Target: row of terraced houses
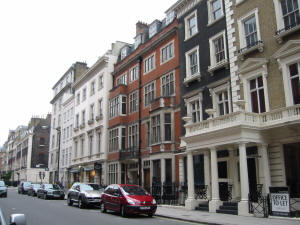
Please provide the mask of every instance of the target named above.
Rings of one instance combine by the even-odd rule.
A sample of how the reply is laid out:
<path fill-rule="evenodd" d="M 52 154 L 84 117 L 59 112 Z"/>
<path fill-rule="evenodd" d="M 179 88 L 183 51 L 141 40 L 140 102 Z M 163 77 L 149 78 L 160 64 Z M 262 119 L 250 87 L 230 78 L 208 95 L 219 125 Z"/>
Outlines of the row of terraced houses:
<path fill-rule="evenodd" d="M 53 86 L 52 112 L 48 164 L 50 182 L 61 181 L 66 186 L 76 181 L 106 184 L 117 183 L 132 183 L 141 185 L 163 200 L 174 200 L 171 195 L 176 187 L 180 189 L 178 202 L 191 210 L 198 209 L 213 212 L 226 212 L 228 206 L 230 212 L 241 215 L 252 213 L 250 202 L 257 202 L 257 198 L 270 192 L 270 187 L 288 187 L 290 195 L 296 202 L 300 197 L 300 27 L 299 0 L 179 0 L 166 11 L 166 17 L 162 20 L 155 20 L 150 24 L 138 22 L 133 44 L 117 42 L 89 68 L 85 63 L 75 62 Z M 300 209 L 299 202 L 292 207 L 295 211 Z"/>

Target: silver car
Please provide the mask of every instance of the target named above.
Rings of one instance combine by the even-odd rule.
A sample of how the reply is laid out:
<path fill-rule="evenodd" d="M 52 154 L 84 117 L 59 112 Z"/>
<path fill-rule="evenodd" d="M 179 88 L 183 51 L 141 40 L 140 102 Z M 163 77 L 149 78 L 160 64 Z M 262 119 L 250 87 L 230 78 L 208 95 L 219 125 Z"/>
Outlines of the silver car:
<path fill-rule="evenodd" d="M 0 181 L 0 197 L 7 197 L 7 186 L 6 186 L 4 181 Z"/>
<path fill-rule="evenodd" d="M 77 203 L 79 208 L 83 208 L 87 206 L 100 206 L 101 200 L 101 196 L 102 192 L 98 190 L 100 189 L 99 188 L 95 188 L 95 186 L 91 184 L 81 183 L 77 182 L 72 185 L 72 187 L 68 190 L 67 197 L 67 202 L 69 206 L 73 205 L 73 203 Z"/>

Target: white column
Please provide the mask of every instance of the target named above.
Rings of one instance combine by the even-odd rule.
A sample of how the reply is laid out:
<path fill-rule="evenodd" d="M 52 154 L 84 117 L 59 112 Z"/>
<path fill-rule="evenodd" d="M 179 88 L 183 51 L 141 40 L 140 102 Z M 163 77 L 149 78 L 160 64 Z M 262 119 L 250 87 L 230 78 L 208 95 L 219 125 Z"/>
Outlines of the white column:
<path fill-rule="evenodd" d="M 180 156 L 179 159 L 179 183 L 183 183 L 184 181 L 184 163 L 183 156 Z"/>
<path fill-rule="evenodd" d="M 218 172 L 217 155 L 217 151 L 215 147 L 213 147 L 210 149 L 211 155 L 211 179 L 212 185 L 211 183 L 212 191 L 212 197 L 210 202 L 209 203 L 209 212 L 216 212 L 216 211 L 220 205 L 221 204 L 219 196 L 219 189 L 218 176 Z"/>
<path fill-rule="evenodd" d="M 161 160 L 161 183 L 163 184 L 166 180 L 166 161 L 163 157 Z"/>
<path fill-rule="evenodd" d="M 207 151 L 205 152 L 204 153 L 204 173 L 205 185 L 208 185 L 207 195 L 207 199 L 210 199 L 211 195 L 211 182 L 210 169 L 210 165 L 209 152 Z"/>
<path fill-rule="evenodd" d="M 230 183 L 233 185 L 232 188 L 232 198 L 235 199 L 239 196 L 239 188 L 238 175 L 237 160 L 235 154 L 235 149 L 229 149 L 229 156 L 230 160 L 229 165 L 230 172 L 229 170 L 229 175 L 232 182 Z"/>
<path fill-rule="evenodd" d="M 185 202 L 185 207 L 190 210 L 194 210 L 196 206 L 197 202 L 195 199 L 194 182 L 194 169 L 193 160 L 193 156 L 192 152 L 189 151 L 187 154 L 187 170 L 188 180 L 188 197 L 186 201 Z"/>
<path fill-rule="evenodd" d="M 241 215 L 249 215 L 248 207 L 249 209 L 248 202 L 249 186 L 248 169 L 247 162 L 246 147 L 246 143 L 240 143 L 239 146 L 239 153 L 240 171 L 241 191 L 241 200 L 238 205 L 238 214 Z"/>
<path fill-rule="evenodd" d="M 258 173 L 263 175 L 263 179 L 264 183 L 263 184 L 265 193 L 269 193 L 269 188 L 271 185 L 270 169 L 269 164 L 269 159 L 267 149 L 268 144 L 261 144 L 263 145 L 259 145 L 258 148 L 259 153 L 261 156 L 260 161 L 259 159 L 260 165 L 260 169 L 262 169 L 263 170 Z"/>

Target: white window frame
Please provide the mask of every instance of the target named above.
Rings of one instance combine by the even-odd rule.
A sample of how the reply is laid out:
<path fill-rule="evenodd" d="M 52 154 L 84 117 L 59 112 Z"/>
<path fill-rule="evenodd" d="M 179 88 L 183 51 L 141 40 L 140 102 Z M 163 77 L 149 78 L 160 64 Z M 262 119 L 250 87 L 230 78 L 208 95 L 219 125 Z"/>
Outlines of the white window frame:
<path fill-rule="evenodd" d="M 121 138 L 120 133 L 120 128 L 118 127 L 114 128 L 113 128 L 108 131 L 108 152 L 115 152 L 119 151 L 120 147 L 120 136 Z M 112 147 L 117 147 L 117 149 L 116 149 Z M 117 144 L 116 146 L 114 145 Z M 115 135 L 116 133 L 116 137 Z"/>
<path fill-rule="evenodd" d="M 184 83 L 188 83 L 196 79 L 200 80 L 201 75 L 200 72 L 200 61 L 199 46 L 195 46 L 195 47 L 191 49 L 185 53 L 186 65 L 186 76 L 184 80 Z M 192 75 L 190 69 L 190 55 L 195 52 L 197 52 L 197 57 L 198 63 L 197 68 L 198 72 Z"/>
<path fill-rule="evenodd" d="M 217 87 L 210 89 L 211 97 L 212 95 L 213 105 L 213 109 L 217 110 L 216 111 L 214 114 L 214 117 L 221 116 L 220 113 L 218 103 L 219 103 L 218 96 L 220 92 L 224 92 L 227 91 L 228 95 L 228 104 L 229 110 L 227 114 L 223 114 L 226 115 L 232 113 L 232 106 L 231 97 L 230 82 L 226 83 Z"/>
<path fill-rule="evenodd" d="M 152 100 L 154 100 L 156 97 L 156 93 L 155 95 L 156 91 L 156 82 L 154 81 L 144 86 L 144 97 L 143 95 L 144 99 L 144 107 L 150 106 L 151 104 L 151 100 L 146 106 L 146 94 L 147 94 L 151 93 L 149 92 L 146 93 L 146 90 L 145 89 L 153 84 L 154 84 L 153 90 L 151 90 L 152 93 L 152 91 L 154 92 L 154 96 Z"/>
<path fill-rule="evenodd" d="M 104 84 L 104 77 L 102 73 L 100 76 L 99 74 L 98 81 L 98 90 L 101 90 L 103 88 Z"/>
<path fill-rule="evenodd" d="M 203 104 L 202 106 L 203 95 L 201 91 L 200 93 L 192 97 L 188 98 L 184 100 L 185 102 L 185 103 L 187 110 L 187 116 L 191 118 L 191 123 L 195 123 L 203 121 Z M 200 119 L 200 121 L 193 122 L 192 120 L 192 116 L 193 110 L 192 112 L 192 107 L 191 103 L 198 101 L 199 103 Z"/>
<path fill-rule="evenodd" d="M 137 123 L 133 124 L 132 124 L 128 126 L 128 148 L 130 148 L 137 147 L 139 144 L 139 127 Z M 136 132 L 133 132 L 134 131 Z"/>
<path fill-rule="evenodd" d="M 244 93 L 245 106 L 245 110 L 248 112 L 252 112 L 252 108 L 250 90 L 250 80 L 254 79 L 260 76 L 262 76 L 263 80 L 264 93 L 265 103 L 266 112 L 269 112 L 270 110 L 269 99 L 268 93 L 267 76 L 268 76 L 267 65 L 263 66 L 254 70 L 241 74 L 240 75 L 242 81 Z"/>
<path fill-rule="evenodd" d="M 89 142 L 88 145 L 89 143 L 89 154 L 90 156 L 93 155 L 94 143 L 94 136 L 95 135 L 91 134 L 87 137 L 90 137 L 88 138 Z"/>
<path fill-rule="evenodd" d="M 144 59 L 144 75 L 148 74 L 149 73 L 154 70 L 155 70 L 156 66 L 156 55 L 157 54 L 153 53 L 152 54 L 148 56 L 148 57 Z M 149 68 L 151 67 L 147 66 L 149 62 L 150 58 L 152 58 L 153 56 L 153 67 Z"/>
<path fill-rule="evenodd" d="M 213 17 L 213 13 L 212 9 L 213 11 L 212 5 L 214 1 L 217 1 L 215 0 L 209 0 L 207 1 L 208 13 L 208 26 L 209 26 L 215 23 L 223 18 L 224 16 L 223 0 L 219 0 L 221 5 L 221 10 L 222 14 L 219 18 L 215 19 Z"/>
<path fill-rule="evenodd" d="M 257 35 L 257 39 L 258 41 L 262 41 L 260 30 L 260 26 L 258 12 L 258 8 L 255 8 L 242 17 L 238 19 L 239 37 L 240 45 L 240 49 L 247 47 L 246 41 L 245 39 L 245 35 L 244 22 L 250 18 L 250 17 L 254 16 L 256 21 Z"/>
<path fill-rule="evenodd" d="M 151 123 L 151 130 L 150 128 L 151 136 L 151 144 L 154 145 L 161 143 L 162 139 L 162 127 L 164 124 L 162 122 L 161 114 L 157 114 L 152 116 L 151 115 L 150 121 L 151 121 L 150 125 Z M 159 124 L 156 123 L 154 127 L 153 123 L 153 118 L 156 118 L 159 117 Z M 158 140 L 154 140 L 154 136 L 154 134 L 153 129 L 157 129 L 155 130 L 159 132 L 159 134 L 157 134 L 157 138 L 155 138 L 156 139 Z"/>
<path fill-rule="evenodd" d="M 174 40 L 171 41 L 163 46 L 163 47 L 160 48 L 160 65 L 161 65 L 169 61 L 175 57 L 175 49 Z M 166 59 L 163 59 L 163 50 L 166 49 L 167 49 L 167 54 Z"/>
<path fill-rule="evenodd" d="M 134 113 L 138 111 L 138 103 L 139 105 L 138 100 L 139 100 L 138 91 L 135 91 L 129 94 L 129 112 L 130 114 Z M 135 99 L 131 98 L 135 95 L 136 95 L 136 98 Z M 135 102 L 137 104 L 134 104 L 134 100 Z M 132 110 L 133 109 L 135 110 Z"/>
<path fill-rule="evenodd" d="M 127 72 L 124 73 L 116 79 L 116 86 L 123 85 L 127 85 Z"/>
<path fill-rule="evenodd" d="M 89 115 L 90 118 L 88 119 L 93 120 L 95 119 L 95 107 L 94 103 L 92 104 L 90 104 L 90 117 Z"/>
<path fill-rule="evenodd" d="M 108 164 L 108 180 L 109 184 L 114 184 L 119 183 L 118 180 L 118 172 L 119 174 L 118 165 L 119 167 L 118 163 L 112 163 Z"/>
<path fill-rule="evenodd" d="M 139 73 L 139 68 L 137 63 L 136 65 L 130 68 L 129 73 L 129 83 L 131 83 L 139 79 L 139 75 L 138 77 Z M 132 74 L 132 70 L 133 72 L 135 68 L 135 74 L 136 72 L 135 77 L 136 75 L 135 79 L 132 79 L 131 72 Z"/>
<path fill-rule="evenodd" d="M 87 91 L 86 87 L 82 89 L 82 102 L 84 102 L 86 100 L 87 96 Z"/>
<path fill-rule="evenodd" d="M 95 93 L 95 80 L 93 80 L 92 82 L 91 80 L 90 87 L 90 96 L 93 96 Z"/>
<path fill-rule="evenodd" d="M 228 64 L 227 49 L 226 34 L 225 30 L 215 35 L 209 39 L 210 53 L 210 66 L 208 67 L 208 71 L 211 72 L 215 71 L 215 70 L 225 66 Z M 214 41 L 222 37 L 223 38 L 224 48 L 224 54 L 225 56 L 223 60 L 217 63 L 216 60 L 216 51 L 214 43 Z"/>
<path fill-rule="evenodd" d="M 175 96 L 176 92 L 175 90 L 176 86 L 175 79 L 175 70 L 173 70 L 173 71 L 161 77 L 161 96 L 166 97 L 171 96 Z M 163 95 L 163 91 L 164 87 L 168 84 L 166 83 L 163 84 L 163 79 L 167 77 L 167 76 L 171 76 L 172 73 L 173 75 L 173 81 L 172 79 L 173 85 L 173 93 L 168 95 Z M 168 85 L 169 83 L 169 89 L 170 87 L 171 80 L 169 79 Z"/>
<path fill-rule="evenodd" d="M 110 110 L 110 115 L 109 113 L 110 118 L 113 118 L 119 116 L 123 116 L 127 114 L 127 107 L 128 109 L 127 104 L 128 106 L 127 102 L 127 96 L 125 95 L 119 95 L 111 99 L 109 104 Z M 111 102 L 116 100 L 117 98 L 118 100 L 118 101 L 116 105 L 114 105 L 114 107 L 116 106 L 114 113 L 112 113 L 111 104 Z M 126 98 L 126 103 L 125 101 L 126 107 L 126 112 L 124 115 L 122 112 L 123 102 L 124 104 L 123 100 L 123 96 L 124 97 Z"/>
<path fill-rule="evenodd" d="M 198 34 L 199 30 L 198 29 L 198 23 L 197 10 L 194 10 L 194 11 L 189 14 L 189 15 L 184 18 L 185 24 L 185 41 L 186 41 L 191 38 Z M 192 35 L 189 34 L 189 19 L 193 17 L 197 18 L 196 19 L 196 32 Z"/>

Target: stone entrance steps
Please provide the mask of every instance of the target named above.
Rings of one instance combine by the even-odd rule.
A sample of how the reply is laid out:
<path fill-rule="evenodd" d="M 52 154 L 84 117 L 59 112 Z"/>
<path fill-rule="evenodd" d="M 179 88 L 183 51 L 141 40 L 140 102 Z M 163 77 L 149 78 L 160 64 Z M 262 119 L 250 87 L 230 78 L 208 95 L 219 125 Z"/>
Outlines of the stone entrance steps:
<path fill-rule="evenodd" d="M 238 215 L 238 203 L 234 202 L 223 202 L 223 205 L 217 210 L 216 211 L 217 213 L 230 214 L 234 215 Z"/>
<path fill-rule="evenodd" d="M 195 209 L 195 210 L 204 211 L 209 211 L 209 202 L 208 201 L 206 202 L 199 203 L 199 204 Z"/>

